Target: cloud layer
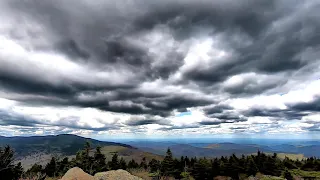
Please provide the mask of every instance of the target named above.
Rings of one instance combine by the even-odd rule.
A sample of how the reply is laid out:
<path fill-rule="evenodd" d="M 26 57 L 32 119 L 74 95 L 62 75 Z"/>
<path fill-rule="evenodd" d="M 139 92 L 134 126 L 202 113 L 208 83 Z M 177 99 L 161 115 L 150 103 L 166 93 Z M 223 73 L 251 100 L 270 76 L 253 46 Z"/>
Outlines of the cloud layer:
<path fill-rule="evenodd" d="M 0 128 L 3 135 L 57 134 L 62 133 L 112 135 L 117 134 L 162 136 L 174 133 L 178 135 L 236 133 L 252 134 L 297 133 L 308 133 L 320 130 L 320 62 L 319 58 L 320 38 L 320 15 L 318 11 L 320 3 L 316 1 L 280 0 L 245 0 L 236 2 L 227 0 L 220 1 L 166 0 L 159 1 L 137 0 L 106 1 L 74 0 L 25 1 L 11 0 L 2 0 L 0 4 L 0 102 Z"/>

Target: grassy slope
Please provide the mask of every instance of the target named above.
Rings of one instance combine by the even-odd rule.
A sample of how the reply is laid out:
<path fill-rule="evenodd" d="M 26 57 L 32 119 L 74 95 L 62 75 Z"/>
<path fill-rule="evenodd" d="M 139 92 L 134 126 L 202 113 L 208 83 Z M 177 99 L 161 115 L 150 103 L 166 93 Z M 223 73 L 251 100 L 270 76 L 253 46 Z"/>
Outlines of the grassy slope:
<path fill-rule="evenodd" d="M 21 156 L 22 157 L 38 153 L 44 153 L 48 154 L 57 153 L 68 155 L 74 154 L 79 150 L 83 148 L 84 144 L 88 141 L 91 143 L 92 147 L 101 146 L 108 146 L 113 145 L 127 147 L 132 147 L 125 144 L 110 142 L 99 141 L 94 139 L 86 138 L 74 135 L 70 135 L 64 134 L 65 135 L 49 136 L 44 136 L 22 137 L 0 137 L 0 146 L 10 145 L 15 151 L 17 156 Z"/>
<path fill-rule="evenodd" d="M 277 154 L 280 159 L 284 159 L 286 157 L 290 158 L 288 159 L 296 160 L 296 159 L 300 160 L 305 159 L 305 156 L 302 154 L 293 154 L 283 153 L 279 153 Z"/>
<path fill-rule="evenodd" d="M 320 172 L 316 171 L 305 171 L 297 169 L 289 171 L 293 174 L 291 175 L 293 175 L 301 177 L 313 177 L 317 179 L 320 179 Z"/>
<path fill-rule="evenodd" d="M 272 176 L 263 176 L 263 177 L 259 179 L 261 180 L 286 180 L 284 178 Z"/>
<path fill-rule="evenodd" d="M 122 147 L 123 146 L 106 146 L 102 148 L 102 152 L 106 157 L 107 161 L 111 160 L 112 157 L 115 152 L 117 152 L 119 156 L 119 158 L 124 158 L 127 162 L 133 159 L 139 163 L 140 163 L 143 158 L 145 157 L 147 161 L 151 161 L 153 159 L 159 160 L 163 160 L 163 156 L 158 155 L 142 151 L 138 149 Z"/>
<path fill-rule="evenodd" d="M 151 161 L 153 159 L 159 160 L 163 161 L 163 156 L 158 155 L 147 152 L 142 151 L 138 149 L 125 147 L 121 146 L 103 146 L 101 150 L 102 152 L 106 157 L 106 161 L 111 161 L 112 157 L 115 152 L 117 152 L 119 156 L 119 158 L 124 158 L 124 160 L 128 162 L 129 161 L 133 159 L 137 162 L 140 163 L 144 157 L 145 157 L 147 161 Z M 62 158 L 66 156 L 59 154 L 38 153 L 26 156 L 25 157 L 18 160 L 17 161 L 17 162 L 21 162 L 24 169 L 29 169 L 32 165 L 36 163 L 38 164 L 45 165 L 49 162 L 52 157 Z M 68 155 L 69 161 L 73 158 L 75 158 L 75 154 L 71 155 Z M 94 151 L 93 149 L 90 154 L 93 155 Z"/>

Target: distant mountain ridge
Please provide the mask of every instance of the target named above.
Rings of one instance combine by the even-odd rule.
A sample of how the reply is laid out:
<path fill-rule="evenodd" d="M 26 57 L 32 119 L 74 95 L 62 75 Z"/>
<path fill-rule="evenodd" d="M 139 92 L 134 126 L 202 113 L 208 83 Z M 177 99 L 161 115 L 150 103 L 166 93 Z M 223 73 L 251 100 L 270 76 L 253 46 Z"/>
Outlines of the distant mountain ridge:
<path fill-rule="evenodd" d="M 113 142 L 109 142 L 101 141 L 89 138 L 87 138 L 75 135 L 67 134 L 62 134 L 58 135 L 39 136 L 21 137 L 8 137 L 0 136 L 0 146 L 10 145 L 15 151 L 18 156 L 25 156 L 30 154 L 42 152 L 45 153 L 60 153 L 66 155 L 71 155 L 75 154 L 78 150 L 82 149 L 84 145 L 87 141 L 90 142 L 92 147 L 94 148 L 98 146 L 120 146 L 128 148 L 134 148 L 130 145 Z"/>
<path fill-rule="evenodd" d="M 298 154 L 302 154 L 306 157 L 317 156 L 315 157 L 320 157 L 320 146 L 318 141 L 310 142 L 306 145 L 296 144 L 295 145 L 289 144 L 262 145 L 260 144 L 241 144 L 225 142 L 219 143 L 184 143 L 186 144 L 167 141 L 163 142 L 146 142 L 143 141 L 139 142 L 126 142 L 128 144 L 148 152 L 161 155 L 164 155 L 167 148 L 170 148 L 174 155 L 178 157 L 180 156 L 217 157 L 230 155 L 234 154 L 238 155 L 245 154 L 250 154 L 255 153 L 259 150 L 266 153 L 281 153 Z"/>

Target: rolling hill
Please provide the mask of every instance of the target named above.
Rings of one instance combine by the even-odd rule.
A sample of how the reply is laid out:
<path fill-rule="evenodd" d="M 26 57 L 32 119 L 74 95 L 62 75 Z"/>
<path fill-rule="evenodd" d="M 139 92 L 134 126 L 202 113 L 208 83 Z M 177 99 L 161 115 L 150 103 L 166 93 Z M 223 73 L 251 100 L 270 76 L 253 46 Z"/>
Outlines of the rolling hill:
<path fill-rule="evenodd" d="M 106 160 L 109 161 L 110 161 L 114 153 L 117 152 L 119 156 L 119 158 L 124 158 L 127 162 L 133 159 L 137 162 L 140 163 L 144 157 L 145 158 L 146 158 L 147 163 L 153 159 L 159 160 L 163 160 L 164 157 L 160 155 L 155 154 L 148 152 L 142 150 L 137 148 L 131 148 L 120 146 L 103 146 L 101 150 L 104 155 L 106 156 Z"/>
<path fill-rule="evenodd" d="M 133 148 L 132 146 L 120 143 L 110 142 L 99 141 L 94 139 L 86 138 L 74 135 L 64 134 L 60 135 L 56 135 L 44 136 L 20 137 L 0 137 L 0 146 L 10 145 L 15 151 L 18 157 L 25 156 L 37 153 L 44 153 L 48 154 L 57 153 L 67 155 L 71 155 L 75 154 L 78 150 L 82 149 L 86 141 L 90 142 L 92 147 L 94 148 L 97 146 L 119 146 L 129 148 Z"/>
<path fill-rule="evenodd" d="M 173 155 L 177 157 L 182 156 L 218 157 L 223 156 L 234 154 L 238 155 L 245 154 L 250 154 L 255 153 L 259 150 L 266 153 L 274 153 L 286 154 L 291 157 L 296 156 L 300 158 L 302 157 L 309 157 L 313 156 L 320 157 L 320 146 L 317 141 L 311 142 L 307 144 L 278 144 L 272 145 L 250 144 L 241 144 L 225 142 L 226 143 L 201 143 L 203 142 L 195 143 L 191 143 L 185 144 L 174 142 L 167 141 L 163 142 L 152 142 L 138 141 L 136 142 L 127 142 L 127 144 L 134 146 L 144 151 L 154 153 L 154 154 L 165 155 L 166 149 L 170 148 L 173 153 Z"/>
<path fill-rule="evenodd" d="M 94 148 L 98 146 L 102 147 L 102 152 L 106 157 L 107 161 L 111 160 L 114 153 L 117 152 L 120 158 L 124 158 L 127 162 L 133 159 L 137 162 L 140 163 L 144 157 L 147 161 L 151 161 L 152 159 L 163 160 L 163 156 L 144 151 L 127 144 L 112 142 L 106 142 L 74 135 L 62 134 L 63 135 L 49 136 L 18 137 L 6 137 L 0 136 L 0 147 L 7 145 L 11 146 L 15 151 L 15 156 L 16 162 L 21 162 L 23 167 L 26 169 L 30 168 L 35 163 L 42 165 L 47 164 L 53 156 L 59 158 L 67 157 L 71 160 L 79 150 L 83 149 L 84 145 L 87 141 L 91 143 L 92 149 L 92 153 L 94 153 Z"/>

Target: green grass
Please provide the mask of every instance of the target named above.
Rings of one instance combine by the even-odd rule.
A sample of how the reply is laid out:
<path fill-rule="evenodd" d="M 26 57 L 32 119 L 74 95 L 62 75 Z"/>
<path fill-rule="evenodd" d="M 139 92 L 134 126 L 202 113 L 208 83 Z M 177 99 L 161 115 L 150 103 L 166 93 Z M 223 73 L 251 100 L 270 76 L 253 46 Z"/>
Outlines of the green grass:
<path fill-rule="evenodd" d="M 260 179 L 261 180 L 284 180 L 284 178 L 272 176 L 265 176 Z"/>
<path fill-rule="evenodd" d="M 108 155 L 112 154 L 116 152 L 120 152 L 126 149 L 127 149 L 127 147 L 119 146 L 103 146 L 101 150 L 102 154 Z"/>
<path fill-rule="evenodd" d="M 140 163 L 143 158 L 145 157 L 147 161 L 151 161 L 152 159 L 161 160 L 159 161 L 163 160 L 163 157 L 159 155 L 154 154 L 135 149 L 131 149 L 126 147 L 120 146 L 105 146 L 101 148 L 102 155 L 103 153 L 106 157 L 106 160 L 109 161 L 113 158 L 112 157 L 116 151 L 118 154 L 119 158 L 123 158 L 124 160 L 128 162 L 133 159 L 137 162 Z M 92 153 L 94 152 L 93 150 Z"/>
<path fill-rule="evenodd" d="M 260 173 L 257 173 L 255 177 L 256 179 L 261 180 L 284 180 L 284 178 L 275 176 L 268 175 L 264 175 Z"/>
<path fill-rule="evenodd" d="M 264 176 L 259 180 L 284 180 L 284 178 L 273 176 Z"/>
<path fill-rule="evenodd" d="M 301 177 L 313 177 L 319 179 L 320 179 L 320 172 L 318 171 L 305 171 L 298 169 L 293 169 L 295 170 L 290 170 L 290 171 L 292 174 L 293 175 Z"/>

